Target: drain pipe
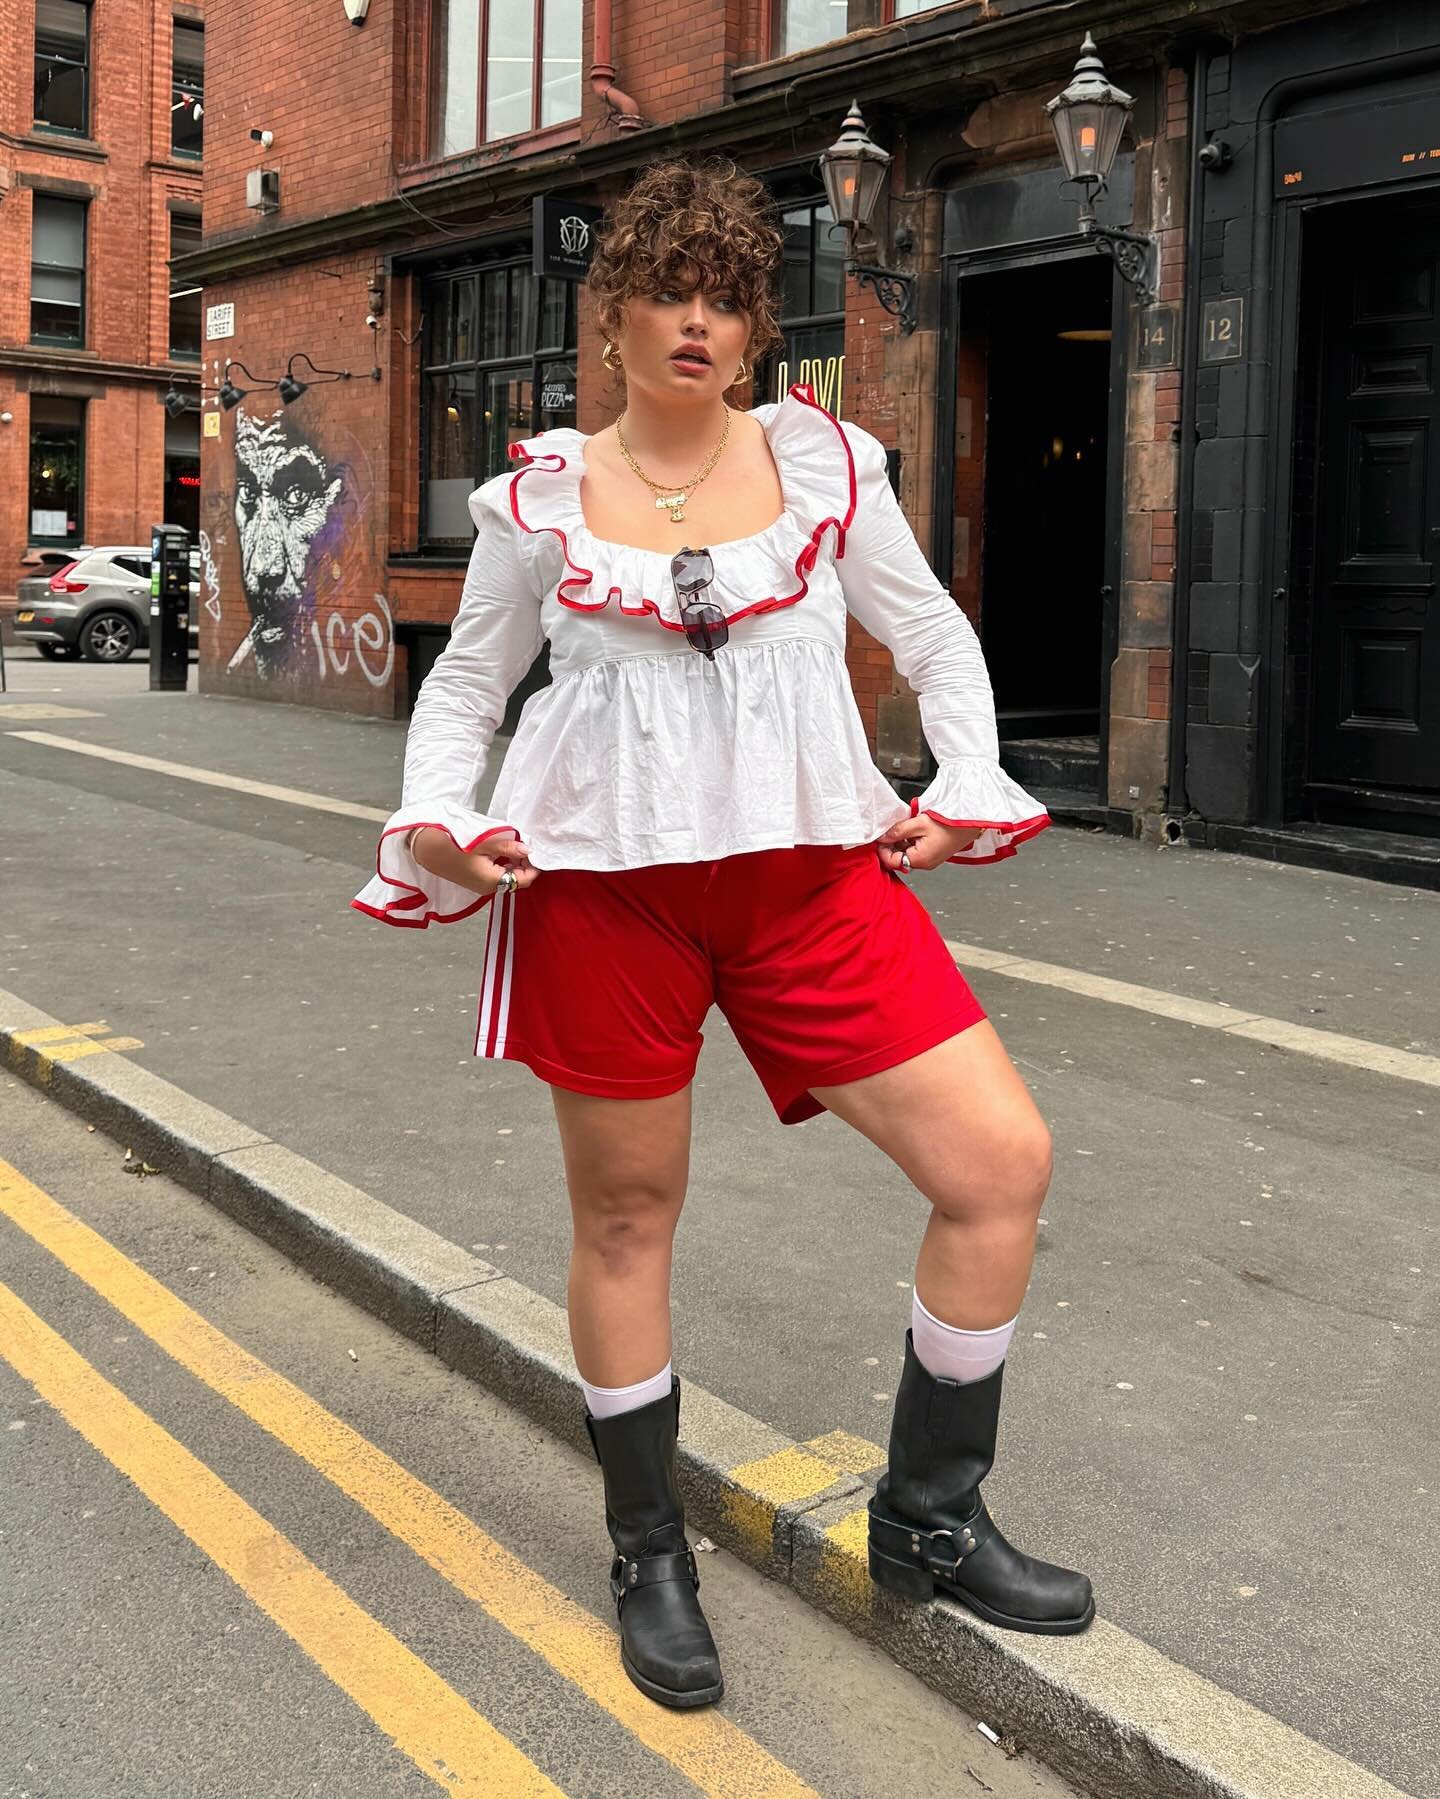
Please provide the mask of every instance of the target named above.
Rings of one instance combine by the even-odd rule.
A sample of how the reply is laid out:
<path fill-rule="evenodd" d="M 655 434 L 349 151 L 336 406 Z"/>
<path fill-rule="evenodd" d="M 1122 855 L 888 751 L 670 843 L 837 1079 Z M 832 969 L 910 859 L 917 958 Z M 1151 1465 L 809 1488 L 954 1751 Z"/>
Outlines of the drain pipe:
<path fill-rule="evenodd" d="M 634 100 L 614 85 L 617 72 L 612 59 L 612 0 L 595 0 L 594 33 L 594 58 L 589 76 L 593 92 L 610 106 L 612 121 L 619 132 L 642 129 L 643 121 Z"/>

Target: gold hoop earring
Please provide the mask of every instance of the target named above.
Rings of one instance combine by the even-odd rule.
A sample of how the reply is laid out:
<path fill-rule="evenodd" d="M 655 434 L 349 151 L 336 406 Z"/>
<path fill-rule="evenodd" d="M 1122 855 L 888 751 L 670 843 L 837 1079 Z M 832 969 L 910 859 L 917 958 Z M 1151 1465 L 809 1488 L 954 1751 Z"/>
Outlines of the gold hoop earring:
<path fill-rule="evenodd" d="M 623 365 L 613 342 L 606 340 L 602 353 L 602 361 L 605 367 L 613 372 L 619 370 Z"/>
<path fill-rule="evenodd" d="M 749 373 L 746 366 L 743 356 L 741 360 L 733 382 L 737 384 L 747 378 Z"/>

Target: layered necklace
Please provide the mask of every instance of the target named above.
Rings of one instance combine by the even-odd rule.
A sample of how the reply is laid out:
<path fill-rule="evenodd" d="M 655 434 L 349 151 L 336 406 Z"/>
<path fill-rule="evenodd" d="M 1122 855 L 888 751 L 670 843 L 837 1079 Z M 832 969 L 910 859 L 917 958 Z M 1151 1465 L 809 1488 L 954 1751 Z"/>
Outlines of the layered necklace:
<path fill-rule="evenodd" d="M 694 477 L 675 491 L 651 479 L 638 465 L 625 440 L 622 428 L 623 418 L 616 421 L 616 436 L 619 447 L 626 461 L 639 478 L 658 496 L 654 503 L 657 509 L 667 508 L 672 522 L 678 524 L 684 521 L 684 507 L 692 493 L 714 468 L 726 444 L 730 430 L 732 411 L 726 405 L 724 428 L 717 444 L 707 460 Z"/>

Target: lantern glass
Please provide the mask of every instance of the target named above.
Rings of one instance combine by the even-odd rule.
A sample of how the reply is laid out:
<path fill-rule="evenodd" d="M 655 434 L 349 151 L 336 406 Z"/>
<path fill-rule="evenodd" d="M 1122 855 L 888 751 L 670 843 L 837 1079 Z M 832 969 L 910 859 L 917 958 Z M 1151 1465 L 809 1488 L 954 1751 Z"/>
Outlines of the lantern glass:
<path fill-rule="evenodd" d="M 890 155 L 870 139 L 857 105 L 852 105 L 839 138 L 819 159 L 823 182 L 834 218 L 852 240 L 856 232 L 869 224 L 891 160 Z"/>

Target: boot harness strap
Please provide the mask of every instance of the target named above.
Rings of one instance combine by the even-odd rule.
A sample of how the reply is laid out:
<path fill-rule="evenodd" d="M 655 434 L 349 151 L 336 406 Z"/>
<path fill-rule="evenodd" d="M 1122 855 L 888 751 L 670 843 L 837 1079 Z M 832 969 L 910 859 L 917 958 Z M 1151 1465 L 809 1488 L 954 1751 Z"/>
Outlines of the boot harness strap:
<path fill-rule="evenodd" d="M 890 1549 L 904 1548 L 931 1572 L 953 1575 L 963 1562 L 989 1539 L 996 1529 L 983 1506 L 977 1516 L 967 1524 L 953 1528 L 926 1529 L 871 1515 L 871 1529 L 890 1533 Z"/>
<path fill-rule="evenodd" d="M 684 1551 L 642 1556 L 635 1559 L 617 1555 L 612 1568 L 611 1578 L 622 1593 L 646 1585 L 689 1579 L 697 1591 L 700 1583 L 693 1550 L 688 1548 Z"/>

